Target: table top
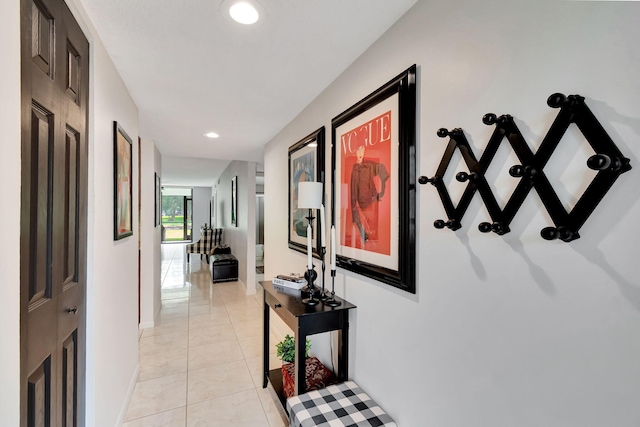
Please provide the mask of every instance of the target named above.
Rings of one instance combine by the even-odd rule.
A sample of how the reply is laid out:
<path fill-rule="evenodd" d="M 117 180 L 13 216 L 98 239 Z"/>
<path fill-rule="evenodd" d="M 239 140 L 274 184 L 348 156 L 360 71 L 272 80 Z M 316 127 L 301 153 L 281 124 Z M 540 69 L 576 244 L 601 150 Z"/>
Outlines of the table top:
<path fill-rule="evenodd" d="M 308 306 L 302 303 L 301 290 L 291 289 L 281 286 L 274 287 L 271 281 L 263 281 L 259 283 L 264 289 L 268 293 L 272 296 L 289 312 L 296 317 L 347 310 L 356 308 L 356 306 L 338 297 L 334 298 L 343 304 L 339 306 L 333 307 L 326 305 L 321 302 L 314 306 Z"/>

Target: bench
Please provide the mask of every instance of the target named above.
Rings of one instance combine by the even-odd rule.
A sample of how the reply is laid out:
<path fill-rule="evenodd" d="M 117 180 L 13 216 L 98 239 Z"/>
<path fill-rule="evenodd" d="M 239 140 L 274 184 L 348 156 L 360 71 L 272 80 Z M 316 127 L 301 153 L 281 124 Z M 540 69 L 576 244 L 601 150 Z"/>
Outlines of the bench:
<path fill-rule="evenodd" d="M 345 426 L 374 426 L 397 427 L 397 425 L 375 401 L 373 401 L 353 380 L 330 386 L 323 389 L 312 391 L 287 399 L 286 405 L 290 421 L 290 427 L 301 427 L 322 426 L 326 427 Z"/>
<path fill-rule="evenodd" d="M 238 281 L 238 261 L 235 256 L 229 253 L 230 254 L 215 254 L 211 255 L 211 275 L 213 283 L 229 281 Z"/>

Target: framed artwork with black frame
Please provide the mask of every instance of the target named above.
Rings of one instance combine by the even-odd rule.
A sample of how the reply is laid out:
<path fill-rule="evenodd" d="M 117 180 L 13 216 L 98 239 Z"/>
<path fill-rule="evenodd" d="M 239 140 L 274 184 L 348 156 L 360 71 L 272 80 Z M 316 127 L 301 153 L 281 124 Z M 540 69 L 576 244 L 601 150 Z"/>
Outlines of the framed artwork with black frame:
<path fill-rule="evenodd" d="M 132 223 L 133 202 L 132 197 L 132 180 L 133 176 L 132 165 L 132 140 L 118 123 L 114 120 L 114 240 L 119 240 L 133 234 Z"/>
<path fill-rule="evenodd" d="M 232 226 L 238 226 L 237 215 L 237 176 L 234 176 L 231 181 L 231 222 Z"/>
<path fill-rule="evenodd" d="M 216 228 L 216 217 L 217 219 L 216 211 L 217 207 L 216 206 L 216 196 L 212 196 L 211 198 L 210 205 L 210 220 L 211 228 Z"/>
<path fill-rule="evenodd" d="M 416 66 L 414 65 L 333 119 L 332 125 L 332 221 L 336 228 L 336 260 L 337 266 L 415 294 L 416 176 Z"/>
<path fill-rule="evenodd" d="M 289 147 L 288 154 L 288 185 L 289 189 L 288 208 L 288 247 L 303 253 L 307 253 L 307 241 L 308 209 L 298 209 L 298 183 L 304 181 L 315 181 L 324 183 L 325 155 L 325 130 L 324 126 Z M 313 256 L 319 259 L 321 250 L 321 241 L 316 237 L 325 231 L 321 229 L 317 209 L 311 224 L 314 231 L 312 238 Z M 324 202 L 324 191 L 323 193 L 323 204 Z"/>
<path fill-rule="evenodd" d="M 160 176 L 156 173 L 154 173 L 155 183 L 155 225 L 157 228 L 161 223 L 162 215 L 162 211 L 161 204 L 162 206 L 161 193 L 161 189 Z"/>

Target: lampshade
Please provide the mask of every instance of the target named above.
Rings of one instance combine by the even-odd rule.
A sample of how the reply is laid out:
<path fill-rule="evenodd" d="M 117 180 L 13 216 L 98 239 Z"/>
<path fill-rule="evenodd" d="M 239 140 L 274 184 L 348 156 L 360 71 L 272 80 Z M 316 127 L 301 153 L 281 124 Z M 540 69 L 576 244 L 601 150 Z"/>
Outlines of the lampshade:
<path fill-rule="evenodd" d="M 304 181 L 298 183 L 298 208 L 307 209 L 319 209 L 322 205 L 322 200 L 323 182 L 318 182 Z"/>

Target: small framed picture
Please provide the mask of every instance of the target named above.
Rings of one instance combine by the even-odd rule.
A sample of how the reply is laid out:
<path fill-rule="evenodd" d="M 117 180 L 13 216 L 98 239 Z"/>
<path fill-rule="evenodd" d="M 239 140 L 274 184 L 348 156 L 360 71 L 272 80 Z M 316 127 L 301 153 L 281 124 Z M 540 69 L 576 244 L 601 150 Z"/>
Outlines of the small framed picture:
<path fill-rule="evenodd" d="M 162 216 L 162 206 L 161 191 L 160 176 L 156 173 L 154 173 L 155 181 L 155 225 L 156 227 L 161 224 Z"/>
<path fill-rule="evenodd" d="M 132 225 L 132 214 L 133 210 L 132 193 L 132 140 L 118 123 L 114 121 L 114 240 L 119 240 L 133 234 Z"/>
<path fill-rule="evenodd" d="M 289 189 L 288 212 L 288 244 L 290 248 L 300 252 L 307 253 L 307 230 L 309 209 L 298 209 L 298 183 L 305 181 L 315 181 L 324 182 L 325 127 L 323 127 L 308 135 L 290 147 L 288 153 L 288 183 Z M 325 231 L 321 229 L 317 210 L 313 213 L 314 217 L 311 224 L 314 232 L 312 238 L 313 256 L 319 258 L 321 249 L 318 237 Z"/>
<path fill-rule="evenodd" d="M 234 176 L 231 181 L 231 222 L 232 226 L 238 226 L 237 217 L 237 176 Z"/>

